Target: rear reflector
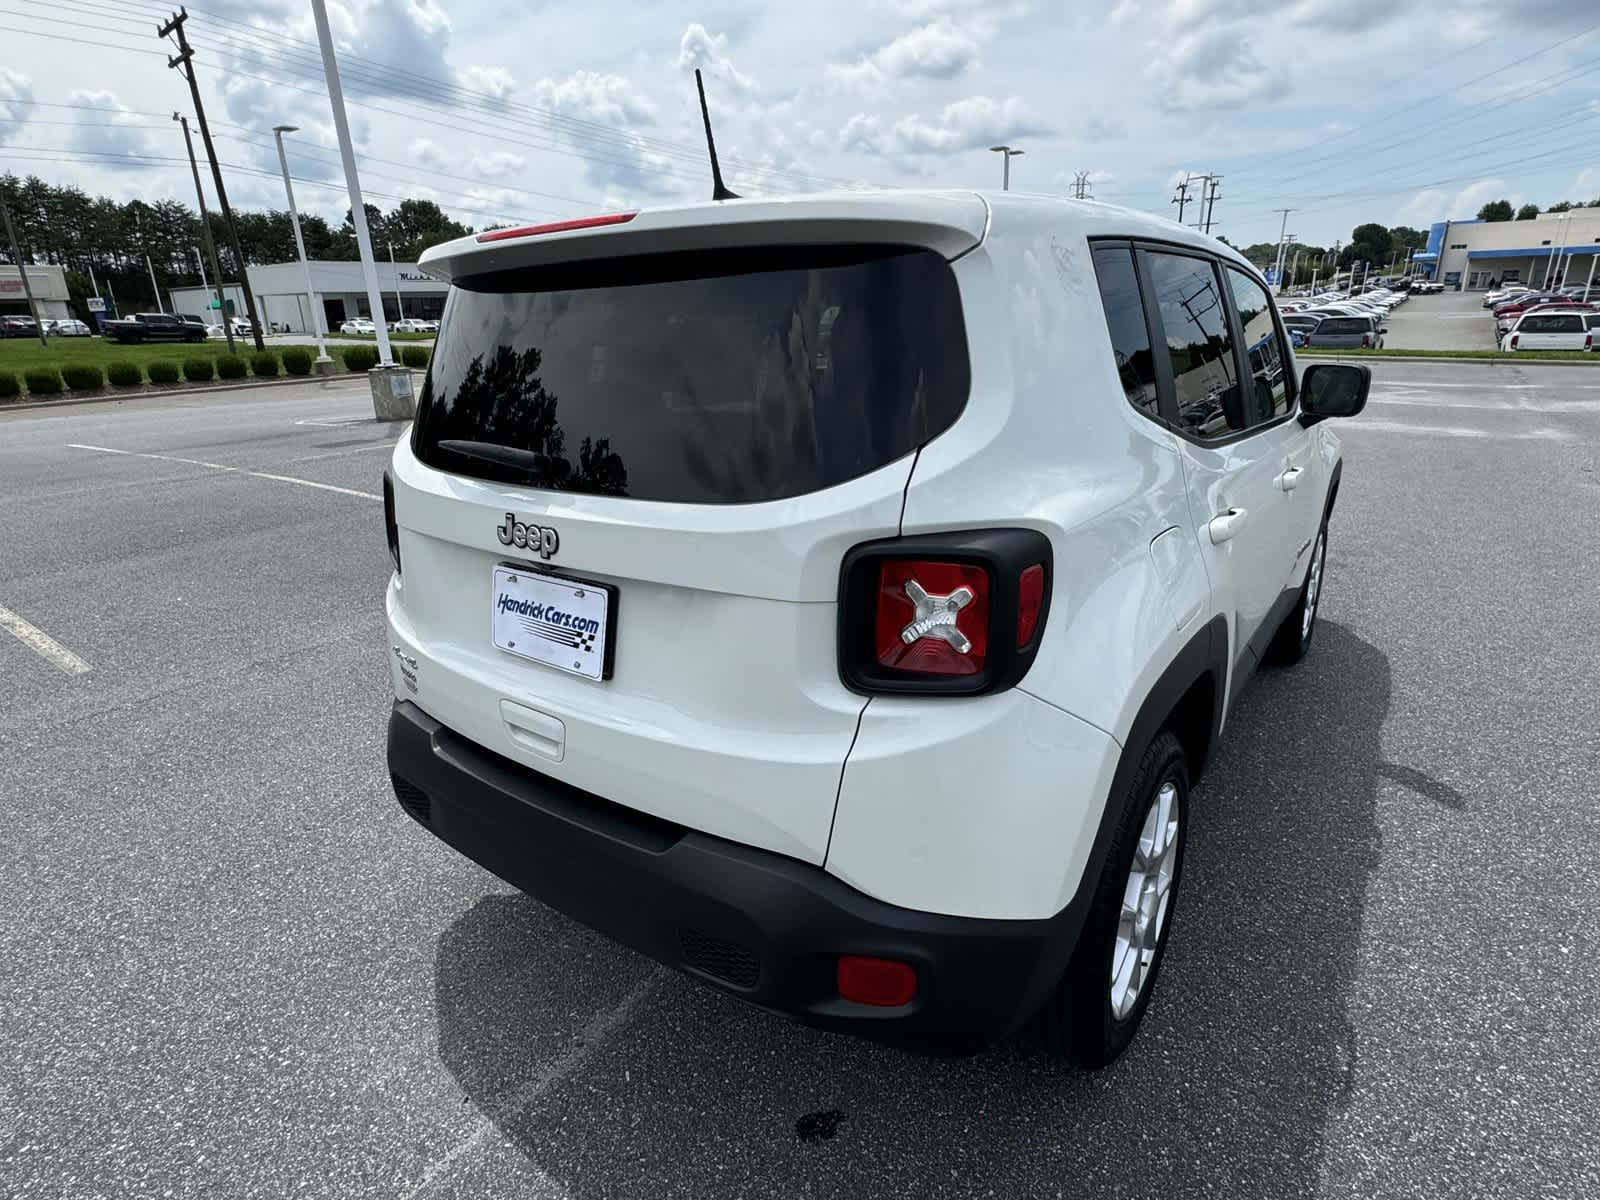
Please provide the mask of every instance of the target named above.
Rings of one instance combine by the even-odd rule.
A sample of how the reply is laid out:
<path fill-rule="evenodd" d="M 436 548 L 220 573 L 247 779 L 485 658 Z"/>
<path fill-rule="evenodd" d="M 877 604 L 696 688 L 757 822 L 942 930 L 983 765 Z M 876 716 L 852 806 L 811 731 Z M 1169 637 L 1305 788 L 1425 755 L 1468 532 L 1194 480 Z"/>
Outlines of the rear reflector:
<path fill-rule="evenodd" d="M 629 222 L 638 214 L 634 211 L 567 220 L 538 225 L 493 230 L 478 234 L 475 241 L 482 243 L 621 224 Z"/>
<path fill-rule="evenodd" d="M 1019 649 L 1026 646 L 1031 640 L 1037 627 L 1044 594 L 1045 574 L 1043 564 L 1035 564 L 1022 571 L 1019 581 L 1016 645 Z"/>
<path fill-rule="evenodd" d="M 974 675 L 984 670 L 988 649 L 990 576 L 982 566 L 933 561 L 892 559 L 880 565 L 874 644 L 878 665 L 896 670 L 931 675 L 960 676 Z"/>
<path fill-rule="evenodd" d="M 899 961 L 863 956 L 848 955 L 839 957 L 837 968 L 837 985 L 839 996 L 846 1001 L 878 1007 L 899 1007 L 915 999 L 917 989 L 916 973 L 910 965 Z"/>

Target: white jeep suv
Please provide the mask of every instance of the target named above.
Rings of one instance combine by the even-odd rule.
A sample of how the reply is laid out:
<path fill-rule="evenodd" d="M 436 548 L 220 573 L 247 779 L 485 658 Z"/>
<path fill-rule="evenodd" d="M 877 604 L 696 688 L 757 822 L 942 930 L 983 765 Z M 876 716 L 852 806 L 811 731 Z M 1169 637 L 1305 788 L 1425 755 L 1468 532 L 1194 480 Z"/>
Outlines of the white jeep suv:
<path fill-rule="evenodd" d="M 429 250 L 424 268 L 453 284 L 414 426 L 396 448 L 384 488 L 394 572 L 386 597 L 395 693 L 387 756 L 399 802 L 426 829 L 537 899 L 703 982 L 810 1023 L 909 1047 L 971 1051 L 1033 1021 L 1049 1047 L 1093 1066 L 1126 1047 L 1152 994 L 1181 874 L 1192 790 L 1243 682 L 1268 654 L 1294 661 L 1312 639 L 1340 444 L 1322 419 L 1361 410 L 1368 370 L 1329 363 L 1298 372 L 1262 278 L 1229 247 L 1153 217 L 1092 203 L 957 192 L 818 195 L 771 201 L 745 199 L 490 232 Z"/>

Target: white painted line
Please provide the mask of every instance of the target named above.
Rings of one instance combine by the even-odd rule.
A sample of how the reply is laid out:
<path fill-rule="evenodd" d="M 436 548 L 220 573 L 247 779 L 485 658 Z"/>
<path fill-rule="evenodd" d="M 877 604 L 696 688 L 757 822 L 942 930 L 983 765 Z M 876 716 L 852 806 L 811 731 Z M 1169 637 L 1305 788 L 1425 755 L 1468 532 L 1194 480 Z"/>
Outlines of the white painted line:
<path fill-rule="evenodd" d="M 369 424 L 377 424 L 372 417 L 357 416 L 348 418 L 308 419 L 299 419 L 292 422 L 298 426 L 311 426 L 337 428 L 364 423 Z"/>
<path fill-rule="evenodd" d="M 292 484 L 378 501 L 382 500 L 382 495 L 295 477 L 252 470 L 247 468 L 214 463 L 177 456 L 146 452 L 136 452 L 93 445 L 71 443 L 67 447 L 104 453 L 192 465 L 223 472 L 236 473 L 251 477 Z"/>
<path fill-rule="evenodd" d="M 1490 430 L 1459 426 L 1416 424 L 1379 418 L 1358 418 L 1340 429 L 1341 435 L 1363 431 L 1385 432 L 1434 437 L 1446 437 L 1505 440 L 1570 441 L 1575 440 L 1574 434 L 1551 428 L 1520 429 L 1515 431 Z"/>
<path fill-rule="evenodd" d="M 61 645 L 48 635 L 7 608 L 0 606 L 0 625 L 20 641 L 66 674 L 83 674 L 91 669 L 87 662 Z"/>

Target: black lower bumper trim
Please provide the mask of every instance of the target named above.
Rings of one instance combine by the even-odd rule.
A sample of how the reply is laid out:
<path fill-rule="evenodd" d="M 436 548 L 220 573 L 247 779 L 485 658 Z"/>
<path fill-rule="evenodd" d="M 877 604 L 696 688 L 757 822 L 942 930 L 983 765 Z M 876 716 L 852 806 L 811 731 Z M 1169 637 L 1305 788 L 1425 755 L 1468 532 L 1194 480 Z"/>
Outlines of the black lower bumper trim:
<path fill-rule="evenodd" d="M 905 909 L 867 897 L 815 866 L 666 823 L 597 797 L 499 757 L 461 738 L 406 700 L 394 705 L 388 732 L 388 765 L 405 811 L 447 843 L 526 893 L 628 946 L 734 995 L 817 1026 L 930 1052 L 970 1052 L 1010 1034 L 1042 1004 L 1065 968 L 1081 923 L 1087 891 L 1054 918 L 1032 921 L 967 919 Z M 845 954 L 871 955 L 909 962 L 917 971 L 918 995 L 907 1005 L 883 1010 L 844 1001 L 836 993 L 837 958 Z"/>

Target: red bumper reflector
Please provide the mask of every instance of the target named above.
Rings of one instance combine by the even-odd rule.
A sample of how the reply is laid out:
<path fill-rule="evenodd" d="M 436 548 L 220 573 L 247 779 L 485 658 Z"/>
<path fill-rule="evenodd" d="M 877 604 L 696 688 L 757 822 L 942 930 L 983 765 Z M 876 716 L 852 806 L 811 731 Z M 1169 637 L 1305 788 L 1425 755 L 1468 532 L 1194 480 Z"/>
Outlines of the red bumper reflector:
<path fill-rule="evenodd" d="M 546 224 L 491 230 L 477 235 L 476 241 L 482 243 L 561 232 L 628 223 L 638 214 L 634 211 L 574 219 Z"/>
<path fill-rule="evenodd" d="M 899 961 L 863 956 L 846 955 L 839 958 L 837 966 L 837 989 L 842 999 L 856 1003 L 879 1007 L 897 1007 L 908 1003 L 915 998 L 917 990 L 916 973 L 910 965 Z"/>

